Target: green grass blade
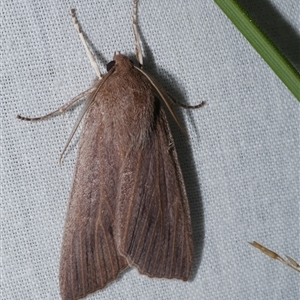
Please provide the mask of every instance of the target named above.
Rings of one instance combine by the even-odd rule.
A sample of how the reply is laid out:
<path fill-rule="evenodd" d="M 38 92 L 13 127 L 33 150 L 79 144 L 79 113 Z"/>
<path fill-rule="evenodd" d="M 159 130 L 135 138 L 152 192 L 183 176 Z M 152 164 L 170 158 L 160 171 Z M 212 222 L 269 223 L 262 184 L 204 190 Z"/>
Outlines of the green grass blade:
<path fill-rule="evenodd" d="M 279 50 L 252 20 L 235 0 L 214 0 L 215 2 L 250 43 L 273 70 L 282 81 L 298 100 L 300 103 L 300 75 L 297 71 L 283 55 Z"/>

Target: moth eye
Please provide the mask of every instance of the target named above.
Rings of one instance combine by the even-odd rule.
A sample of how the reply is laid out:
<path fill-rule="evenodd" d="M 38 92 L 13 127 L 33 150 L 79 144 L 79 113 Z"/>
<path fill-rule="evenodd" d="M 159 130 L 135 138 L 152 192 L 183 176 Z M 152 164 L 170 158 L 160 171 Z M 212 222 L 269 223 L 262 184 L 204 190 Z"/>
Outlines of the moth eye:
<path fill-rule="evenodd" d="M 115 60 L 111 61 L 106 65 L 107 71 L 107 72 L 115 65 L 115 61 L 113 61 Z"/>

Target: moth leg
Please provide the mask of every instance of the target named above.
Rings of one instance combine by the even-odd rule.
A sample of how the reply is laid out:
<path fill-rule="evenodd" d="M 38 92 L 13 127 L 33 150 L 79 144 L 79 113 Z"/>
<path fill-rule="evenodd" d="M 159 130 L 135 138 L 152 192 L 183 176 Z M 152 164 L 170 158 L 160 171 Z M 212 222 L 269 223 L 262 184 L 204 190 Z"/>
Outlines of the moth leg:
<path fill-rule="evenodd" d="M 100 80 L 102 77 L 102 75 L 98 66 L 93 55 L 89 49 L 86 41 L 79 25 L 75 14 L 75 9 L 71 9 L 71 14 L 72 18 L 75 28 L 78 33 L 81 40 L 86 51 L 86 53 L 90 61 L 90 62 L 96 73 Z"/>
<path fill-rule="evenodd" d="M 205 103 L 205 101 L 201 101 L 199 104 L 192 106 L 183 104 L 177 101 L 168 93 L 167 94 L 169 98 L 173 104 L 174 105 L 176 105 L 186 109 L 196 109 L 202 107 Z"/>
<path fill-rule="evenodd" d="M 142 68 L 143 64 L 142 50 L 141 49 L 139 37 L 137 26 L 137 4 L 138 0 L 134 0 L 133 7 L 133 29 L 135 40 L 135 44 L 136 48 L 135 49 L 136 57 L 139 63 L 141 68 Z"/>
<path fill-rule="evenodd" d="M 22 120 L 29 121 L 41 121 L 54 115 L 61 113 L 65 113 L 66 110 L 77 101 L 82 98 L 91 93 L 95 90 L 95 87 L 93 87 L 83 92 L 78 95 L 62 106 L 55 110 L 54 111 L 42 116 L 38 117 L 31 118 L 22 116 L 21 115 L 17 115 L 17 118 Z"/>

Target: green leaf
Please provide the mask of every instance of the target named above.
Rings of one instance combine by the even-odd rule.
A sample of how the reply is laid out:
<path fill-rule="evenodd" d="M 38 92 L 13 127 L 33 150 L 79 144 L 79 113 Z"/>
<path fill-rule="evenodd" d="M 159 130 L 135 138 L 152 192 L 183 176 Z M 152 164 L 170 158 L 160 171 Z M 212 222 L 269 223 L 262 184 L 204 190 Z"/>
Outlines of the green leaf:
<path fill-rule="evenodd" d="M 298 100 L 300 103 L 300 75 L 297 71 L 279 50 L 264 33 L 251 19 L 238 3 L 234 0 L 215 0 L 215 2 L 223 11 L 232 22 L 271 68 Z"/>

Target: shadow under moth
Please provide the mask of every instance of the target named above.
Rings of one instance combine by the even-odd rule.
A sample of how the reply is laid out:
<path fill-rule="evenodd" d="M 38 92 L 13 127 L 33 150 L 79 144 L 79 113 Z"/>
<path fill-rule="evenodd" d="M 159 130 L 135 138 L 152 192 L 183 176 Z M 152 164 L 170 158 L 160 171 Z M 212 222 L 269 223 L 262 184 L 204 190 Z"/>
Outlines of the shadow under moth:
<path fill-rule="evenodd" d="M 194 106 L 187 106 L 178 103 L 166 92 L 162 89 L 151 75 L 143 69 L 143 59 L 137 31 L 136 18 L 137 0 L 133 4 L 133 27 L 136 44 L 136 56 L 139 63 L 137 67 L 128 57 L 116 52 L 112 61 L 107 64 L 107 73 L 102 75 L 88 47 L 73 11 L 72 18 L 90 60 L 99 78 L 92 88 L 82 93 L 57 110 L 42 117 L 28 118 L 18 115 L 19 119 L 32 121 L 41 120 L 66 110 L 81 97 L 87 97 L 85 106 L 61 155 L 63 155 L 81 120 L 84 116 L 84 123 L 80 138 L 74 174 L 65 223 L 60 261 L 59 281 L 62 300 L 80 299 L 104 287 L 118 276 L 128 266 L 136 267 L 140 273 L 150 277 L 165 278 L 176 278 L 186 281 L 189 277 L 191 269 L 193 248 L 189 207 L 183 179 L 170 129 L 161 101 L 178 123 L 172 108 L 173 103 L 188 108 L 200 107 L 204 103 Z"/>

